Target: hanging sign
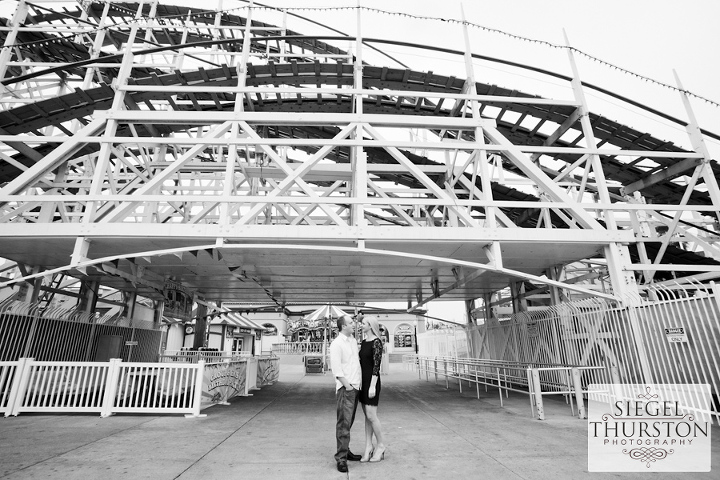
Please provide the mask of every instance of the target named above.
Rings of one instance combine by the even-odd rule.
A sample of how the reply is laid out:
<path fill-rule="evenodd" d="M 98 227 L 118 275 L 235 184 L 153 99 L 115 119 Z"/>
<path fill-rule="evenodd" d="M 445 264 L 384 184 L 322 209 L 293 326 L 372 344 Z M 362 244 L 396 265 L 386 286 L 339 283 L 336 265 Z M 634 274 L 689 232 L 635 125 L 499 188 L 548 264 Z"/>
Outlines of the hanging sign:
<path fill-rule="evenodd" d="M 192 317 L 192 310 L 194 298 L 194 293 L 178 282 L 167 280 L 164 286 L 164 306 L 163 315 L 169 317 L 187 321 L 190 321 Z"/>
<path fill-rule="evenodd" d="M 683 327 L 672 327 L 670 328 L 665 328 L 664 330 L 669 343 L 688 343 L 687 333 Z"/>
<path fill-rule="evenodd" d="M 278 334 L 278 330 L 276 326 L 272 324 L 268 323 L 261 325 L 266 328 L 266 335 L 272 336 L 276 336 Z"/>

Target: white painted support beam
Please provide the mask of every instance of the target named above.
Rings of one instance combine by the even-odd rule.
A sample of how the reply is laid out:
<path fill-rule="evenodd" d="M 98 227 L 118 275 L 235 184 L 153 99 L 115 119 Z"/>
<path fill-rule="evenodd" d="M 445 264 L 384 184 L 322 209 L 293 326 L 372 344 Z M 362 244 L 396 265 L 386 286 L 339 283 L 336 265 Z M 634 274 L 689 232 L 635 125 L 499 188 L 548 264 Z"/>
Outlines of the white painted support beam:
<path fill-rule="evenodd" d="M 164 283 L 157 281 L 153 281 L 136 274 L 127 273 L 115 267 L 109 263 L 102 263 L 94 265 L 97 268 L 110 275 L 119 277 L 131 283 L 146 286 L 154 289 L 161 293 L 164 289 Z"/>
<path fill-rule="evenodd" d="M 629 271 L 675 271 L 698 272 L 720 272 L 720 265 L 708 265 L 686 264 L 633 264 L 624 267 L 624 270 Z"/>
<path fill-rule="evenodd" d="M 459 207 L 483 207 L 492 206 L 506 208 L 530 208 L 535 209 L 552 207 L 566 209 L 577 207 L 591 211 L 599 209 L 621 211 L 629 211 L 698 212 L 714 212 L 716 207 L 712 205 L 640 204 L 628 204 L 580 203 L 570 200 L 539 203 L 534 201 L 485 200 L 479 199 L 471 200 L 444 198 L 408 197 L 368 198 L 364 201 L 348 197 L 320 197 L 306 198 L 295 196 L 278 196 L 269 203 L 293 203 L 344 204 L 363 203 L 371 205 L 415 205 L 432 206 L 455 205 Z M 42 194 L 44 195 L 0 195 L 0 203 L 17 202 L 23 205 L 27 202 L 54 202 L 70 204 L 94 201 L 120 202 L 127 201 L 137 201 L 131 195 L 80 195 L 73 197 L 62 195 Z M 199 203 L 213 201 L 235 204 L 247 204 L 267 201 L 267 197 L 260 195 L 235 195 L 234 196 L 186 194 L 178 193 L 173 195 L 163 194 L 145 194 L 142 201 L 153 202 L 186 201 Z"/>
<path fill-rule="evenodd" d="M 145 224 L 129 223 L 85 224 L 73 223 L 33 224 L 9 223 L 0 228 L 0 238 L 17 236 L 52 237 L 67 237 L 84 236 L 88 238 L 100 237 L 134 238 L 157 237 L 200 239 L 204 238 L 229 237 L 248 239 L 303 239 L 312 240 L 333 238 L 352 241 L 362 238 L 372 241 L 402 242 L 441 241 L 461 244 L 465 242 L 485 245 L 492 241 L 506 243 L 551 243 L 600 245 L 613 242 L 633 242 L 633 231 L 595 232 L 588 230 L 537 229 L 531 228 L 496 229 L 459 227 L 445 227 L 441 228 L 394 226 L 347 226 L 342 228 L 332 225 L 311 226 L 307 225 L 246 225 L 236 224 L 224 226 L 213 224 Z"/>
<path fill-rule="evenodd" d="M 95 119 L 73 136 L 67 139 L 41 160 L 12 180 L 4 187 L 0 189 L 0 196 L 16 194 L 35 183 L 42 177 L 56 168 L 85 145 L 87 136 L 94 135 L 100 132 L 106 123 L 104 119 Z"/>
<path fill-rule="evenodd" d="M 191 146 L 201 143 L 207 145 L 241 146 L 256 145 L 301 147 L 306 146 L 315 146 L 319 144 L 337 147 L 352 147 L 357 146 L 383 148 L 390 147 L 426 150 L 455 150 L 468 152 L 480 149 L 498 153 L 509 152 L 511 147 L 504 145 L 488 144 L 472 141 L 456 141 L 444 139 L 436 142 L 428 141 L 361 139 L 348 138 L 340 140 L 334 139 L 268 138 L 259 137 L 251 139 L 246 137 L 234 138 L 226 137 L 214 138 L 204 137 L 200 138 L 190 137 L 150 137 L 88 136 L 85 143 L 102 143 L 123 144 L 154 147 L 162 145 Z M 594 149 L 579 147 L 514 146 L 512 150 L 530 154 L 539 152 L 550 155 L 596 155 L 616 157 L 635 157 L 673 159 L 702 158 L 702 154 L 691 152 L 680 152 L 628 150 Z M 58 137 L 44 136 L 24 136 L 20 135 L 6 136 L 0 135 L 0 142 L 21 138 L 28 144 L 63 143 Z M 344 120 L 326 125 L 340 126 L 349 123 Z M 285 125 L 294 125 L 294 122 L 284 122 Z M 394 123 L 386 126 L 403 126 Z"/>
<path fill-rule="evenodd" d="M 658 264 L 661 262 L 676 228 L 678 227 L 681 218 L 682 212 L 676 211 L 669 226 L 667 234 L 662 237 L 662 243 L 656 255 L 654 262 Z M 683 195 L 680 205 L 686 205 L 688 202 L 702 170 L 702 164 L 696 167 Z M 646 276 L 646 282 L 651 283 L 654 276 L 654 272 L 649 272 Z"/>
<path fill-rule="evenodd" d="M 105 117 L 114 119 L 122 123 L 147 123 L 152 122 L 162 124 L 204 125 L 234 121 L 242 121 L 250 124 L 273 125 L 346 125 L 352 123 L 363 123 L 378 126 L 394 126 L 408 128 L 443 129 L 474 129 L 477 124 L 495 126 L 496 122 L 492 119 L 475 120 L 471 118 L 426 116 L 416 115 L 396 115 L 345 113 L 297 112 L 290 116 L 285 113 L 248 111 L 243 112 L 219 111 L 188 111 L 180 118 L 175 111 L 150 110 L 144 111 L 122 111 L 95 112 L 98 118 Z"/>
<path fill-rule="evenodd" d="M 686 127 L 693 148 L 702 155 L 703 160 L 702 175 L 713 203 L 716 208 L 715 212 L 715 218 L 720 222 L 720 187 L 713 171 L 709 165 L 712 160 L 692 107 L 688 96 L 684 88 L 676 71 L 672 70 L 674 74 L 689 121 Z"/>
<path fill-rule="evenodd" d="M 509 159 L 527 176 L 536 182 L 539 188 L 551 198 L 554 202 L 558 201 L 570 205 L 569 210 L 576 221 L 585 228 L 588 228 L 601 231 L 605 230 L 588 212 L 582 209 L 570 197 L 522 152 L 519 148 L 515 146 L 500 133 L 496 128 L 491 127 L 487 127 L 483 130 L 490 140 L 495 143 L 507 147 L 507 154 Z"/>
<path fill-rule="evenodd" d="M 264 153 L 281 169 L 285 172 L 288 177 L 285 181 L 287 187 L 294 182 L 303 190 L 313 202 L 320 199 L 315 192 L 300 176 L 330 151 L 329 147 L 323 147 L 307 163 L 307 168 L 301 167 L 295 170 L 291 169 L 285 161 L 273 150 L 264 145 L 259 145 Z M 347 225 L 347 223 L 335 212 L 324 203 L 318 202 L 318 203 L 328 216 L 338 225 Z M 253 138 L 260 138 L 258 134 L 247 123 L 241 122 L 240 125 L 246 134 Z M 354 125 L 350 124 L 337 135 L 348 134 L 353 130 Z M 257 212 L 253 215 L 245 215 L 240 219 L 239 223 L 247 222 L 256 216 Z M 298 199 L 296 198 L 289 203 L 297 203 Z M 268 202 L 267 197 L 259 202 Z"/>
<path fill-rule="evenodd" d="M 516 224 L 499 208 L 495 209 L 495 215 L 498 220 L 502 223 L 503 227 L 510 228 L 518 228 Z M 472 184 L 470 179 L 463 175 L 459 175 L 459 182 L 466 188 L 475 195 L 480 198 L 483 196 L 476 186 Z M 489 200 L 498 207 L 500 206 L 495 199 Z"/>
<path fill-rule="evenodd" d="M 391 156 L 408 170 L 416 179 L 433 193 L 438 199 L 442 199 L 450 201 L 449 208 L 469 226 L 475 226 L 478 224 L 467 211 L 456 206 L 457 199 L 451 199 L 447 193 L 420 170 L 416 166 L 413 162 L 408 159 L 405 155 L 396 148 L 391 147 L 386 149 Z M 377 139 L 384 139 L 379 131 L 367 124 L 365 127 L 369 135 Z"/>
<path fill-rule="evenodd" d="M 478 278 L 487 272 L 487 270 L 477 270 L 469 274 L 458 280 L 449 286 L 436 293 L 434 293 L 431 297 L 425 298 L 414 305 L 408 308 L 408 310 L 413 310 L 418 308 L 426 304 L 431 301 L 441 297 L 447 293 L 452 291 L 465 285 Z"/>
<path fill-rule="evenodd" d="M 164 182 L 179 170 L 180 170 L 184 163 L 189 161 L 205 149 L 205 145 L 199 144 L 185 152 L 183 155 L 168 168 L 158 173 L 149 181 L 144 184 L 132 193 L 133 197 L 139 197 L 151 191 Z M 116 221 L 128 213 L 140 202 L 145 201 L 144 199 L 136 198 L 132 202 L 128 201 L 112 210 L 112 212 L 100 221 L 107 222 L 111 222 Z M 222 135 L 228 131 L 231 127 L 231 122 L 226 122 L 209 131 L 208 136 L 217 136 Z"/>
<path fill-rule="evenodd" d="M 264 202 L 257 202 L 238 222 L 244 224 L 249 222 L 257 216 L 274 198 L 279 196 L 286 192 L 292 185 L 297 183 L 310 196 L 312 191 L 302 179 L 303 175 L 309 171 L 328 154 L 332 151 L 333 147 L 323 146 L 307 160 L 299 166 L 293 169 L 274 152 L 270 150 L 266 152 L 275 162 L 285 174 L 286 176 L 277 186 L 277 187 L 266 196 Z M 344 138 L 351 134 L 355 129 L 356 125 L 350 124 L 338 133 L 335 138 Z M 254 137 L 258 135 L 248 125 L 244 125 L 244 129 L 250 136 Z M 338 223 L 345 223 L 343 220 Z"/>

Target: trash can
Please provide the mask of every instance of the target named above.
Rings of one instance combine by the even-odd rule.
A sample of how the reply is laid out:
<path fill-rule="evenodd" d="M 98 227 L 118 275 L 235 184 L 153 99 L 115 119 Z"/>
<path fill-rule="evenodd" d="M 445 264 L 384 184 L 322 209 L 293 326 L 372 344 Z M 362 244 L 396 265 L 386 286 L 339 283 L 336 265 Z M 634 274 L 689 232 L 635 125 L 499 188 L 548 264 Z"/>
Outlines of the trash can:
<path fill-rule="evenodd" d="M 324 368 L 322 356 L 318 355 L 307 355 L 304 357 L 304 361 L 306 373 L 323 373 L 323 368 Z"/>

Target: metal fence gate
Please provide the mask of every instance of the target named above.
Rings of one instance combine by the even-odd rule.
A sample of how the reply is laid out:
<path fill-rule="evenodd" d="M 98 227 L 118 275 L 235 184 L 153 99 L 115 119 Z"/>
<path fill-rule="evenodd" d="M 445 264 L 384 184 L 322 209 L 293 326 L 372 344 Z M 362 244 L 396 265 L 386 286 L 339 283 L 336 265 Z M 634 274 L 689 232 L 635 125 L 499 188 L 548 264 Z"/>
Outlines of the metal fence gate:
<path fill-rule="evenodd" d="M 720 289 L 712 281 L 710 285 L 691 284 L 672 288 L 655 286 L 648 293 L 648 298 L 631 307 L 623 307 L 600 299 L 591 299 L 559 305 L 538 311 L 524 312 L 501 318 L 489 318 L 481 325 L 461 329 L 429 332 L 419 339 L 422 355 L 451 355 L 525 363 L 603 366 L 603 370 L 592 371 L 583 376 L 583 384 L 612 382 L 619 383 L 708 383 L 712 391 L 715 413 L 720 411 L 718 396 L 720 389 Z"/>
<path fill-rule="evenodd" d="M 25 303 L 11 301 L 0 304 L 0 361 L 14 361 L 24 357 L 32 357 L 39 361 L 93 361 L 97 359 L 99 346 L 108 338 L 113 339 L 118 347 L 113 356 L 127 362 L 157 362 L 162 336 L 162 331 L 153 329 L 150 322 L 134 322 L 125 318 L 111 319 L 96 319 L 86 314 L 79 314 L 59 309 L 49 310 L 42 312 L 35 306 Z"/>

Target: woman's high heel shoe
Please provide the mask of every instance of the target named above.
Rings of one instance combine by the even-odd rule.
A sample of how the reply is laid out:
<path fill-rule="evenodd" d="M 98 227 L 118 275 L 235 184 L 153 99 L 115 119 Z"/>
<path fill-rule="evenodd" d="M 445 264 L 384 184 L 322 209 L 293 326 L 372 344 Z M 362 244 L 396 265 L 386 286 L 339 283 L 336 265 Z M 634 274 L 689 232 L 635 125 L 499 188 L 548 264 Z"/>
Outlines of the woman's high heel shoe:
<path fill-rule="evenodd" d="M 370 458 L 369 462 L 378 462 L 384 459 L 385 454 L 386 452 L 386 448 L 384 448 L 380 451 L 376 450 L 373 455 L 372 458 Z"/>
<path fill-rule="evenodd" d="M 373 455 L 374 451 L 374 449 L 372 452 L 371 450 L 367 456 L 363 456 L 360 460 L 361 463 L 365 463 L 370 461 Z"/>

